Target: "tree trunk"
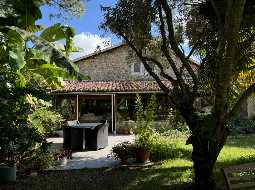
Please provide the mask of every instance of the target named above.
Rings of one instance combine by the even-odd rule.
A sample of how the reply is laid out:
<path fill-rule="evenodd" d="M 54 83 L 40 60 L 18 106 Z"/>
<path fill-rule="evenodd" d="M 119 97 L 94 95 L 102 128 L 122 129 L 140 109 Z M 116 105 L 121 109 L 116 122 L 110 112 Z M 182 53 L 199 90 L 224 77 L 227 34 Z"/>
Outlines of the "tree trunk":
<path fill-rule="evenodd" d="M 215 189 L 216 185 L 216 184 L 213 177 L 213 169 L 219 153 L 219 151 L 217 151 L 217 148 L 209 145 L 210 141 L 201 137 L 193 137 L 192 142 L 193 150 L 192 154 L 192 158 L 194 166 L 195 182 L 195 189 L 198 190 L 211 190 Z"/>
<path fill-rule="evenodd" d="M 213 174 L 213 170 L 219 154 L 223 147 L 225 143 L 228 133 L 225 127 L 222 128 L 220 136 L 215 135 L 215 131 L 221 126 L 215 126 L 213 120 L 215 119 L 211 116 L 198 119 L 197 118 L 193 118 L 194 123 L 190 126 L 192 133 L 191 137 L 187 140 L 187 144 L 192 144 L 193 148 L 192 157 L 194 170 L 195 180 L 195 190 L 212 190 L 216 189 L 216 185 Z"/>

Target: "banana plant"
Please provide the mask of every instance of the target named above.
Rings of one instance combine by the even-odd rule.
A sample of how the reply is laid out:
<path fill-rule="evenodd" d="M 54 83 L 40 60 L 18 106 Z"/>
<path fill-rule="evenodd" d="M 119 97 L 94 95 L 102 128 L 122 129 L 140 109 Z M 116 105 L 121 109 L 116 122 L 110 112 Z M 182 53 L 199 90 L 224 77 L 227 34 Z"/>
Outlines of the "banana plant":
<path fill-rule="evenodd" d="M 47 84 L 52 87 L 55 87 L 60 84 L 62 79 L 65 78 L 74 79 L 78 72 L 78 69 L 68 58 L 73 48 L 72 44 L 72 40 L 74 36 L 74 30 L 70 27 L 58 24 L 52 26 L 43 30 L 39 36 L 18 27 L 10 26 L 12 27 L 4 27 L 9 29 L 7 33 L 6 32 L 7 46 L 6 50 L 9 57 L 9 64 L 15 71 L 19 76 L 18 85 L 23 86 L 27 83 L 26 79 L 33 78 L 33 77 L 39 79 Z M 61 40 L 65 40 L 64 49 L 59 49 L 56 43 Z"/>

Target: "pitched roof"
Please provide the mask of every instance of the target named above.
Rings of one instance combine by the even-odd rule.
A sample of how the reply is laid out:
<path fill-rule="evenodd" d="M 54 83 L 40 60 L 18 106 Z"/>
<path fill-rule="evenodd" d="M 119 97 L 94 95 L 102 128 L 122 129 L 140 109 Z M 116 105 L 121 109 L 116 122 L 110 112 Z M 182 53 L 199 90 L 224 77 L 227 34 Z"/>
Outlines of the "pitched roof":
<path fill-rule="evenodd" d="M 97 51 L 87 55 L 83 56 L 80 57 L 73 60 L 71 60 L 75 63 L 80 61 L 85 60 L 91 57 L 96 56 L 103 53 L 110 51 L 123 46 L 128 45 L 124 43 L 120 43 L 120 44 L 109 47 L 104 49 L 100 51 Z"/>
<path fill-rule="evenodd" d="M 64 81 L 64 83 L 63 87 L 52 91 L 52 93 L 56 93 L 85 92 L 91 92 L 112 93 L 121 93 L 119 92 L 125 93 L 129 93 L 150 92 L 160 92 L 162 91 L 156 82 L 157 81 L 76 81 L 78 80 L 73 81 L 67 80 L 68 81 Z M 168 81 L 163 81 L 164 84 L 169 88 L 171 88 L 171 83 Z"/>

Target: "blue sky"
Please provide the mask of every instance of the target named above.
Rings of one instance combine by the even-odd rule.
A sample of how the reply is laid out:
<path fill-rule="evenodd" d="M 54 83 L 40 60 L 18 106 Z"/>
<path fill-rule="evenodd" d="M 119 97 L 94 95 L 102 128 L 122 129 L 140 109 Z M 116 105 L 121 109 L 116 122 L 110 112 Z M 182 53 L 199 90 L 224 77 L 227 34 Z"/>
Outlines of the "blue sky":
<path fill-rule="evenodd" d="M 75 53 L 71 58 L 76 58 L 93 52 L 97 46 L 97 45 L 104 46 L 104 41 L 108 41 L 110 40 L 112 44 L 116 44 L 120 43 L 120 39 L 113 35 L 108 33 L 107 34 L 102 30 L 99 29 L 99 26 L 103 19 L 102 13 L 100 9 L 100 5 L 109 6 L 115 4 L 116 0 L 90 0 L 85 2 L 85 11 L 83 15 L 79 18 L 72 18 L 74 19 L 64 21 L 63 19 L 53 18 L 49 19 L 49 14 L 55 12 L 54 8 L 50 8 L 44 5 L 41 9 L 43 14 L 43 18 L 37 21 L 37 24 L 41 24 L 47 27 L 56 23 L 66 24 L 75 28 L 76 32 L 76 35 L 74 39 L 74 43 L 75 45 L 84 49 L 84 52 L 79 53 Z"/>
<path fill-rule="evenodd" d="M 45 6 L 41 7 L 43 18 L 37 21 L 37 24 L 41 24 L 47 27 L 52 25 L 56 23 L 61 23 L 73 27 L 76 31 L 76 35 L 74 39 L 74 45 L 83 49 L 83 51 L 78 53 L 74 53 L 71 57 L 73 59 L 95 52 L 97 45 L 101 46 L 102 49 L 106 47 L 105 42 L 111 42 L 110 45 L 114 45 L 118 44 L 122 41 L 114 35 L 109 33 L 105 33 L 104 31 L 99 29 L 99 25 L 103 20 L 103 15 L 100 8 L 100 5 L 107 6 L 113 6 L 117 0 L 85 0 L 85 11 L 83 15 L 79 18 L 74 18 L 69 20 L 65 20 L 56 18 L 49 18 L 49 14 L 57 11 L 55 9 Z M 188 44 L 184 44 L 183 48 L 189 53 L 187 45 Z M 197 60 L 197 57 L 193 57 L 193 59 Z"/>

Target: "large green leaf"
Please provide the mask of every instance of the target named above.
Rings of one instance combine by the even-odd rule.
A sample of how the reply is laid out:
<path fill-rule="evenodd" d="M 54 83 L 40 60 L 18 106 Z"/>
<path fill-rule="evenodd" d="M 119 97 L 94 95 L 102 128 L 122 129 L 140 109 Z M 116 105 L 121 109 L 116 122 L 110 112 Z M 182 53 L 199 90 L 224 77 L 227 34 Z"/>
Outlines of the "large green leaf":
<path fill-rule="evenodd" d="M 51 60 L 52 63 L 53 61 L 56 65 L 57 66 L 65 69 L 72 75 L 77 75 L 78 71 L 78 67 L 73 64 L 63 53 L 54 46 L 54 44 L 46 40 L 39 36 L 37 36 L 34 34 L 28 32 L 17 27 L 7 27 L 11 30 L 15 31 L 20 34 L 25 41 L 29 41 L 29 40 L 34 44 L 34 48 L 37 50 L 41 51 L 44 54 L 49 56 Z"/>
<path fill-rule="evenodd" d="M 11 48 L 15 48 L 19 46 L 19 47 L 24 46 L 25 42 L 22 35 L 18 32 L 14 30 L 8 30 L 7 35 L 7 40 L 8 40 L 7 42 L 9 47 Z"/>
<path fill-rule="evenodd" d="M 65 46 L 65 50 L 66 56 L 70 56 L 68 55 L 72 52 L 73 48 L 72 43 L 73 45 L 73 38 L 75 34 L 74 30 L 73 28 L 68 26 L 64 26 L 58 23 L 59 24 L 54 24 L 54 25 L 47 28 L 41 33 L 40 37 L 46 40 L 47 41 L 51 42 L 55 42 L 60 40 L 65 39 L 66 43 Z"/>
<path fill-rule="evenodd" d="M 18 70 L 20 70 L 24 67 L 26 63 L 25 58 L 25 53 L 23 48 L 19 47 L 15 48 L 13 48 L 10 52 L 9 50 L 9 55 L 12 60 L 14 60 L 15 64 L 15 68 Z"/>
<path fill-rule="evenodd" d="M 42 70 L 49 71 L 52 75 L 53 76 L 57 77 L 70 78 L 70 77 L 72 78 L 67 71 L 62 68 L 56 66 L 52 64 L 44 64 L 40 66 L 40 70 Z"/>
<path fill-rule="evenodd" d="M 24 67 L 26 63 L 25 58 L 25 43 L 22 37 L 18 32 L 11 30 L 9 30 L 7 34 L 8 43 L 9 51 L 9 56 L 10 60 L 9 60 L 15 70 L 20 70 Z"/>
<path fill-rule="evenodd" d="M 27 81 L 24 75 L 19 71 L 15 72 L 17 73 L 17 77 L 16 84 L 18 87 L 25 87 L 25 86 L 27 83 Z"/>
<path fill-rule="evenodd" d="M 47 41 L 52 42 L 53 42 L 64 39 L 65 37 L 65 33 L 61 24 L 59 23 L 55 24 L 54 25 L 47 28 L 41 33 L 40 37 Z"/>
<path fill-rule="evenodd" d="M 30 53 L 29 60 L 31 61 L 35 61 L 37 60 L 41 62 L 42 61 L 46 63 L 49 63 L 50 61 L 50 56 L 44 53 L 37 49 L 31 49 L 33 48 L 29 49 L 29 55 Z M 36 64 L 35 66 L 37 66 Z"/>

